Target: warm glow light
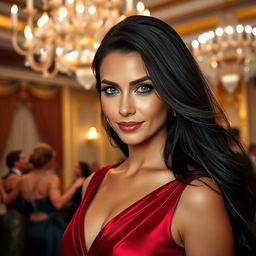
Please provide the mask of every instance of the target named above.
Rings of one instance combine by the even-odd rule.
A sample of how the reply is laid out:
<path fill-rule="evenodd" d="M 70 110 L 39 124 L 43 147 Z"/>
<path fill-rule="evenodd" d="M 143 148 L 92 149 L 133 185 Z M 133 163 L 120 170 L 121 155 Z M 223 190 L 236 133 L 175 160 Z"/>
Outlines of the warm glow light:
<path fill-rule="evenodd" d="M 151 15 L 149 10 L 147 9 L 143 11 L 143 15 L 146 16 L 150 16 Z"/>
<path fill-rule="evenodd" d="M 85 9 L 83 4 L 82 3 L 78 3 L 76 6 L 76 12 L 80 14 L 81 14 L 84 12 L 84 8 Z"/>
<path fill-rule="evenodd" d="M 244 31 L 244 27 L 240 24 L 236 26 L 236 29 L 237 33 L 242 33 Z"/>
<path fill-rule="evenodd" d="M 142 2 L 138 2 L 136 6 L 138 12 L 143 12 L 145 8 L 144 4 Z"/>
<path fill-rule="evenodd" d="M 193 40 L 192 43 L 192 47 L 194 48 L 198 48 L 199 46 L 199 42 L 197 40 Z"/>
<path fill-rule="evenodd" d="M 31 29 L 29 25 L 28 25 L 25 27 L 24 34 L 27 39 L 32 39 L 33 37 Z"/>
<path fill-rule="evenodd" d="M 11 13 L 13 14 L 17 14 L 18 13 L 18 9 L 17 5 L 13 5 L 11 8 Z"/>
<path fill-rule="evenodd" d="M 57 56 L 58 55 L 62 55 L 63 53 L 63 49 L 61 48 L 57 48 L 56 51 Z"/>
<path fill-rule="evenodd" d="M 58 12 L 58 20 L 61 22 L 66 18 L 67 14 L 67 9 L 65 7 L 61 7 Z"/>
<path fill-rule="evenodd" d="M 42 16 L 38 19 L 37 23 L 38 27 L 43 27 L 49 20 L 49 19 L 48 15 L 45 11 Z"/>
<path fill-rule="evenodd" d="M 252 27 L 250 25 L 246 25 L 245 28 L 245 32 L 248 33 L 252 33 Z"/>
<path fill-rule="evenodd" d="M 92 15 L 96 13 L 96 7 L 93 5 L 92 5 L 88 8 L 88 12 Z"/>
<path fill-rule="evenodd" d="M 222 28 L 217 28 L 215 31 L 216 35 L 218 36 L 222 36 L 224 32 Z"/>
<path fill-rule="evenodd" d="M 233 34 L 234 30 L 232 26 L 228 26 L 225 28 L 225 32 L 230 35 Z"/>
<path fill-rule="evenodd" d="M 86 138 L 88 141 L 92 141 L 98 138 L 98 133 L 95 127 L 91 127 L 87 133 L 86 134 Z"/>

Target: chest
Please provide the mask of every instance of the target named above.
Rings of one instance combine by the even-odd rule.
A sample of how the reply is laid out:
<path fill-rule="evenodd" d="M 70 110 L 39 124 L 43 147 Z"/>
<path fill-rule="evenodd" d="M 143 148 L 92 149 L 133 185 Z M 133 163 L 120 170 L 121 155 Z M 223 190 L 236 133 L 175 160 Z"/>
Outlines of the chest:
<path fill-rule="evenodd" d="M 94 196 L 86 212 L 84 222 L 84 233 L 86 248 L 90 248 L 92 244 L 98 235 L 104 228 L 107 225 L 113 220 L 138 204 L 138 202 L 142 201 L 151 195 L 155 191 L 160 187 L 165 185 L 166 182 L 158 184 L 153 184 L 146 186 L 142 186 L 139 184 L 130 185 L 126 184 L 112 184 L 111 186 L 105 185 L 101 186 L 97 192 Z"/>

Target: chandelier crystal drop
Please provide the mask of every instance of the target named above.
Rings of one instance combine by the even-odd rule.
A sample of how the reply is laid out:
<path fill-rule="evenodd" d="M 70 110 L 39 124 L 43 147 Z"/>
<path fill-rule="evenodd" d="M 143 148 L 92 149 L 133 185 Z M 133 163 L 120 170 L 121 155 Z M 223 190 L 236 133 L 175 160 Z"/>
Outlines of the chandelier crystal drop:
<path fill-rule="evenodd" d="M 253 28 L 251 25 L 246 25 L 238 24 L 233 13 L 228 12 L 224 14 L 219 24 L 215 31 L 209 31 L 199 35 L 198 39 L 192 41 L 193 54 L 206 76 L 213 84 L 221 83 L 228 93 L 233 93 L 236 89 L 241 79 L 246 81 L 255 74 L 256 70 L 256 27 Z"/>
<path fill-rule="evenodd" d="M 22 42 L 20 40 L 18 22 L 18 9 L 17 5 L 13 5 L 11 9 L 12 33 L 12 43 L 15 51 L 22 55 L 26 56 L 25 64 L 36 71 L 42 72 L 43 76 L 48 78 L 55 77 L 60 72 L 69 75 L 76 74 L 77 81 L 89 90 L 94 82 L 90 66 L 96 51 L 105 33 L 114 25 L 126 17 L 132 15 L 150 15 L 149 11 L 145 10 L 143 2 L 138 2 L 135 9 L 133 0 L 97 0 L 42 0 L 43 7 L 41 12 L 34 9 L 34 0 L 26 0 L 26 7 L 25 12 L 27 19 Z"/>

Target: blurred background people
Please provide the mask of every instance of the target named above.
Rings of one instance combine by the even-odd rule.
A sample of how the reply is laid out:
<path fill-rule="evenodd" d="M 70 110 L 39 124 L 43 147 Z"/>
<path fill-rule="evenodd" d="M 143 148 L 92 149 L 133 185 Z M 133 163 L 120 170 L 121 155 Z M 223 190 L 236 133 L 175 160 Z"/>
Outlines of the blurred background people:
<path fill-rule="evenodd" d="M 22 214 L 22 205 L 20 197 L 18 197 L 7 205 L 7 211 L 2 220 L 1 234 L 2 242 L 2 255 L 7 256 L 11 255 L 13 256 L 24 255 L 25 241 L 25 235 L 26 225 L 24 216 Z M 2 184 L 3 183 L 1 192 L 3 199 L 5 198 L 4 193 L 11 194 L 16 188 L 21 180 L 23 172 L 27 170 L 28 166 L 28 162 L 26 156 L 22 150 L 15 150 L 8 153 L 6 157 L 6 164 L 9 170 L 7 174 L 3 178 Z"/>
<path fill-rule="evenodd" d="M 249 148 L 249 156 L 254 170 L 254 174 L 256 177 L 256 144 L 251 144 Z"/>
<path fill-rule="evenodd" d="M 92 172 L 93 172 L 97 171 L 100 167 L 98 162 L 97 161 L 93 161 L 95 162 L 92 162 L 91 167 Z"/>
<path fill-rule="evenodd" d="M 82 185 L 84 178 L 78 178 L 69 188 L 64 194 L 61 194 L 60 185 L 60 180 L 58 176 L 47 171 L 52 169 L 54 164 L 55 152 L 51 146 L 42 142 L 36 146 L 30 156 L 29 161 L 33 166 L 32 170 L 28 174 L 24 175 L 18 184 L 16 190 L 4 199 L 4 202 L 8 204 L 20 195 L 22 199 L 24 216 L 25 214 L 28 220 L 26 240 L 26 250 L 25 255 L 50 256 L 56 256 L 61 255 L 60 246 L 60 242 L 62 234 L 66 225 L 64 221 L 56 213 L 56 209 L 61 209 L 72 197 L 78 188 Z"/>
<path fill-rule="evenodd" d="M 73 196 L 70 201 L 66 209 L 65 208 L 65 213 L 64 213 L 66 221 L 69 222 L 73 216 L 75 212 L 80 204 L 82 197 L 82 186 L 78 188 Z M 88 163 L 87 162 L 79 161 L 75 166 L 73 171 L 75 176 L 75 180 L 81 177 L 85 178 L 89 176 L 92 172 Z"/>

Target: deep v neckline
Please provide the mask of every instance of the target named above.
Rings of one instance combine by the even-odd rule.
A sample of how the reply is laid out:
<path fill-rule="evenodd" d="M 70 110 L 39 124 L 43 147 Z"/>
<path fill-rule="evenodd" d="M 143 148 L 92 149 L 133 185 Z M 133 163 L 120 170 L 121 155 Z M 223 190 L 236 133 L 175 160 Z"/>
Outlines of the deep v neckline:
<path fill-rule="evenodd" d="M 174 182 L 178 179 L 174 179 L 164 184 L 145 195 L 140 198 L 121 211 L 113 217 L 107 221 L 98 233 L 91 244 L 90 248 L 86 248 L 86 242 L 85 237 L 86 239 L 85 228 L 85 221 L 86 213 L 89 207 L 99 188 L 105 176 L 110 169 L 116 167 L 122 163 L 123 162 L 109 166 L 109 168 L 105 170 L 102 176 L 97 184 L 97 187 L 89 197 L 88 199 L 87 197 L 88 202 L 85 208 L 84 209 L 84 213 L 82 225 L 82 230 L 84 250 L 87 256 L 90 256 L 90 253 L 99 238 L 106 228 L 118 218 L 124 214 L 126 212 L 141 202 L 159 191 L 163 189 Z M 91 184 L 93 179 L 93 177 L 90 182 Z M 89 183 L 88 187 L 88 189 L 90 185 Z"/>

